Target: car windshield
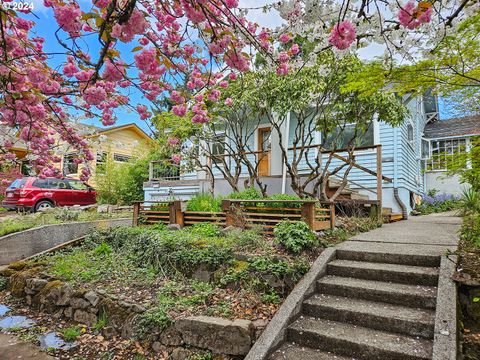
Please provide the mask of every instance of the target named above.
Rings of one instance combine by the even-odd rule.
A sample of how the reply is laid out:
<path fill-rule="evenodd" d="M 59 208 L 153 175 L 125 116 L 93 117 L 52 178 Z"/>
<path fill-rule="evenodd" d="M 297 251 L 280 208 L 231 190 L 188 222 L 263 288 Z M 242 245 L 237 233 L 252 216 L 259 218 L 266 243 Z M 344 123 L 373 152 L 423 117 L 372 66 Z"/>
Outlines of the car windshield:
<path fill-rule="evenodd" d="M 12 182 L 9 186 L 8 189 L 19 189 L 23 188 L 26 182 L 26 179 L 24 178 L 22 179 L 17 179 Z"/>

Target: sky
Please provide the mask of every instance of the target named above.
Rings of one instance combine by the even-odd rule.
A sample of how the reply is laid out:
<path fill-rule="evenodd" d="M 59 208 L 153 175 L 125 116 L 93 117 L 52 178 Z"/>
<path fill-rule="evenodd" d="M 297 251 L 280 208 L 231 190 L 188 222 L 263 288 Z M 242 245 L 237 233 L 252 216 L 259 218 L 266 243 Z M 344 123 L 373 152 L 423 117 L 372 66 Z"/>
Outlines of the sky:
<path fill-rule="evenodd" d="M 37 35 L 45 38 L 45 51 L 50 52 L 63 51 L 55 38 L 54 32 L 56 31 L 57 25 L 53 17 L 53 11 L 43 5 L 43 0 L 33 0 L 34 6 L 33 14 L 27 16 L 36 22 L 35 31 Z M 277 12 L 274 9 L 265 14 L 261 9 L 249 10 L 248 18 L 257 22 L 260 26 L 264 26 L 270 28 L 274 28 L 282 24 L 282 20 Z M 124 109 L 118 109 L 116 112 L 118 120 L 116 125 L 121 125 L 134 122 L 148 133 L 151 133 L 149 126 L 145 121 L 140 120 L 138 114 L 135 112 Z M 373 44 L 359 51 L 359 56 L 364 59 L 369 60 L 383 53 L 383 47 L 377 44 Z M 118 46 L 122 54 L 124 62 L 133 62 L 133 54 L 130 49 L 136 44 L 122 44 Z M 258 7 L 272 3 L 272 1 L 260 0 L 240 0 L 240 7 L 245 7 L 249 8 Z M 149 101 L 145 99 L 137 92 L 133 92 L 128 94 L 132 104 L 143 103 L 150 107 Z M 92 41 L 85 40 L 83 46 L 88 46 L 89 51 L 93 54 L 99 52 L 99 47 L 97 42 L 93 38 Z M 51 66 L 57 66 L 65 60 L 64 55 L 50 60 Z M 440 101 L 441 117 L 448 118 L 449 114 L 444 105 L 444 101 Z M 86 10 L 91 6 L 91 2 L 86 0 L 79 0 L 80 6 Z M 81 122 L 98 126 L 102 126 L 99 120 L 88 119 Z"/>

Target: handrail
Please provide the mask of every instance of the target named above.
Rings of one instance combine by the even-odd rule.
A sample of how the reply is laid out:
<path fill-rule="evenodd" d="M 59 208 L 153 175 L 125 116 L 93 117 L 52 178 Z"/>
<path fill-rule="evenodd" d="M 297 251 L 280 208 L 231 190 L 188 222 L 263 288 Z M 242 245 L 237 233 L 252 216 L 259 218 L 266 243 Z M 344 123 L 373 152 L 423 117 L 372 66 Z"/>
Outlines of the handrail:
<path fill-rule="evenodd" d="M 280 199 L 276 200 L 270 199 L 243 199 L 245 200 L 239 199 L 224 199 L 227 201 L 234 203 L 255 203 L 259 202 L 266 203 L 316 203 L 319 201 L 317 200 L 313 199 L 309 199 L 301 200 L 303 199 L 295 200 L 284 200 Z"/>

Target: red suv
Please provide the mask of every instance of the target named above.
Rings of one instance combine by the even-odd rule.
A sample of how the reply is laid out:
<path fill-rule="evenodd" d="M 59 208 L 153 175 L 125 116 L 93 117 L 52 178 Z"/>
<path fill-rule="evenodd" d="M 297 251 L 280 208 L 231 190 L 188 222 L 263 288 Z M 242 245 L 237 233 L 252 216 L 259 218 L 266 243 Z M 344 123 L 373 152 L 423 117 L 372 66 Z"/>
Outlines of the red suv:
<path fill-rule="evenodd" d="M 48 178 L 43 179 L 34 177 L 24 177 L 26 178 L 16 179 L 6 190 L 5 198 L 2 202 L 2 206 L 8 209 L 37 211 L 43 209 L 59 206 L 88 205 L 96 203 L 96 193 L 93 188 L 79 180 Z"/>

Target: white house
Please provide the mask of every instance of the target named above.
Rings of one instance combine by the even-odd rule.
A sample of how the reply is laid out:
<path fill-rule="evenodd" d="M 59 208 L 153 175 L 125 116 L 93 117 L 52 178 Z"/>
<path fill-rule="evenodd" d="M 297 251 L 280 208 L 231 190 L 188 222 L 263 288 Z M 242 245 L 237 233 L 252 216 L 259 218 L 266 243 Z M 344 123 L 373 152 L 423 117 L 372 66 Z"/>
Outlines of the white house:
<path fill-rule="evenodd" d="M 352 199 L 365 203 L 380 199 L 382 207 L 392 209 L 393 213 L 401 214 L 406 218 L 422 194 L 433 187 L 450 192 L 451 185 L 438 179 L 438 170 L 432 164 L 431 152 L 436 153 L 449 149 L 455 143 L 468 142 L 468 136 L 479 133 L 478 125 L 475 132 L 462 132 L 463 138 L 457 138 L 456 133 L 444 133 L 445 137 L 455 138 L 452 143 L 444 140 L 441 130 L 448 128 L 447 123 L 455 124 L 461 120 L 439 121 L 437 99 L 428 93 L 422 96 L 404 96 L 403 101 L 410 111 L 409 115 L 400 126 L 394 127 L 375 120 L 362 137 L 359 149 L 355 153 L 356 162 L 359 166 L 352 169 L 348 175 L 348 188 L 353 194 Z M 277 130 L 266 119 L 258 121 L 249 129 L 252 152 L 251 156 L 256 158 L 259 172 L 263 184 L 267 185 L 267 193 L 294 193 L 291 187 L 291 182 L 282 160 L 280 144 L 280 138 L 284 139 L 284 148 L 288 148 L 288 160 L 293 161 L 294 152 L 292 145 L 296 127 L 296 119 L 293 115 Z M 150 180 L 144 184 L 145 201 L 163 200 L 172 198 L 187 199 L 196 193 L 210 191 L 212 185 L 211 176 L 201 170 L 157 176 L 152 167 Z M 311 172 L 307 162 L 318 156 L 318 146 L 321 142 L 322 135 L 313 124 L 311 129 L 315 143 L 305 157 L 305 163 L 298 168 L 307 176 Z M 214 194 L 219 195 L 228 195 L 232 189 L 219 171 L 214 171 Z M 215 145 L 217 154 L 222 154 L 224 138 L 218 137 Z M 248 177 L 248 173 L 242 169 L 239 184 Z M 349 137 L 349 127 L 345 126 L 342 136 Z M 383 181 L 379 183 L 376 174 L 380 168 Z M 330 166 L 342 163 L 337 157 Z M 379 184 L 381 188 L 381 198 L 376 194 Z M 376 149 L 382 149 L 378 157 Z M 457 180 L 456 189 L 460 188 Z"/>

